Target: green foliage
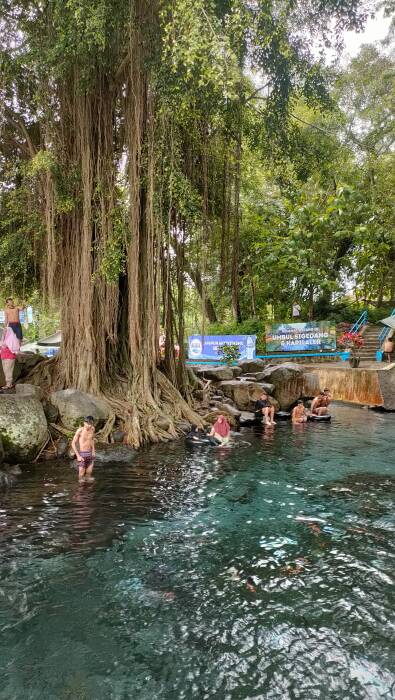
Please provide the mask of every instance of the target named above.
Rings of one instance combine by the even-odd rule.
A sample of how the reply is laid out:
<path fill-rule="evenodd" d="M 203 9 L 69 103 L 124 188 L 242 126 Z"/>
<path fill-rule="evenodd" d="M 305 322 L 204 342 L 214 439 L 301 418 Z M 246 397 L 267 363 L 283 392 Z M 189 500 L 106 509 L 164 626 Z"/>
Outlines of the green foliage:
<path fill-rule="evenodd" d="M 221 362 L 225 362 L 227 365 L 231 365 L 239 359 L 241 355 L 239 350 L 239 346 L 237 344 L 225 343 L 218 346 L 218 352 L 219 358 Z"/>

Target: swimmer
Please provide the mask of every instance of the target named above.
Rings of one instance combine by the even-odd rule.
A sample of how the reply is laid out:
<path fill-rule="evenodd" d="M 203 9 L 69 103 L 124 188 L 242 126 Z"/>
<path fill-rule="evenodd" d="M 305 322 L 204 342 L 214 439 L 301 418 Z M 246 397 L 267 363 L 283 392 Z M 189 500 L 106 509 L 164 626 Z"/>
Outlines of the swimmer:
<path fill-rule="evenodd" d="M 230 426 L 227 420 L 223 415 L 219 415 L 211 430 L 209 434 L 210 436 L 215 438 L 222 445 L 228 445 L 230 438 Z"/>
<path fill-rule="evenodd" d="M 311 414 L 320 416 L 328 415 L 329 411 L 328 407 L 332 397 L 329 391 L 326 387 L 324 390 L 320 391 L 317 397 L 316 396 L 311 405 Z"/>
<path fill-rule="evenodd" d="M 275 411 L 274 406 L 272 406 L 269 400 L 267 392 L 262 392 L 260 399 L 256 401 L 255 406 L 255 414 L 257 418 L 264 417 L 266 425 L 275 425 L 274 416 Z"/>
<path fill-rule="evenodd" d="M 292 423 L 299 424 L 307 422 L 308 416 L 307 410 L 302 400 L 298 400 L 297 404 L 294 408 L 292 412 Z"/>
<path fill-rule="evenodd" d="M 89 482 L 94 481 L 92 474 L 94 466 L 95 453 L 94 432 L 95 434 L 94 419 L 92 416 L 87 416 L 84 420 L 83 426 L 77 430 L 72 442 L 72 448 L 77 458 L 79 470 L 78 478 L 80 483 Z"/>
<path fill-rule="evenodd" d="M 310 522 L 308 525 L 309 529 L 317 536 L 322 534 L 322 531 L 320 527 L 315 523 Z"/>
<path fill-rule="evenodd" d="M 280 570 L 286 575 L 297 575 L 303 572 L 304 569 L 306 564 L 309 564 L 309 560 L 303 557 L 301 557 L 295 560 L 295 566 L 290 566 L 284 567 Z"/>
<path fill-rule="evenodd" d="M 246 581 L 246 586 L 249 591 L 253 593 L 254 593 L 258 592 L 256 591 L 255 582 L 252 576 L 248 576 L 247 580 Z"/>

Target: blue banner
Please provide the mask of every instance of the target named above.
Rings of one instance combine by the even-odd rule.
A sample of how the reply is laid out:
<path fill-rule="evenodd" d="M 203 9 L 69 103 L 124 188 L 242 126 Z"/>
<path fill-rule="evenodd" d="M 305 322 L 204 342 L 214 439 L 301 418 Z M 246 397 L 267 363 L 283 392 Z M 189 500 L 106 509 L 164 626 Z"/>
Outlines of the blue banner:
<path fill-rule="evenodd" d="M 240 354 L 240 359 L 254 359 L 256 355 L 256 335 L 242 335 L 208 336 L 194 335 L 188 337 L 188 358 L 191 360 L 220 360 L 221 354 L 218 350 L 219 346 L 226 344 L 233 345 L 238 345 Z"/>

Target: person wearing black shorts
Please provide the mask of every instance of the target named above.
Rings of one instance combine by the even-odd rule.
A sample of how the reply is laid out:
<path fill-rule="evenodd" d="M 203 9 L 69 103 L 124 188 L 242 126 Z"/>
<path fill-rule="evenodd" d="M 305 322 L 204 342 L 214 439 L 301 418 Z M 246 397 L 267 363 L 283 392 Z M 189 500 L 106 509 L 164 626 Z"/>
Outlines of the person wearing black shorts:
<path fill-rule="evenodd" d="M 264 417 L 266 425 L 275 425 L 274 416 L 275 409 L 271 404 L 269 400 L 268 396 L 266 392 L 262 392 L 260 399 L 256 401 L 255 406 L 255 414 L 257 418 Z"/>

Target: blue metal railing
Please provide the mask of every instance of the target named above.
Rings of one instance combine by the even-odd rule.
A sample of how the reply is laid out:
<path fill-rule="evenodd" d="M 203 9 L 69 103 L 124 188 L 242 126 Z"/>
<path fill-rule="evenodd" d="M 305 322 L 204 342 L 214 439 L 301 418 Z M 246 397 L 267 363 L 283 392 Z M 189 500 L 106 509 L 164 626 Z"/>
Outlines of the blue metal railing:
<path fill-rule="evenodd" d="M 364 325 L 366 325 L 368 318 L 368 312 L 369 311 L 365 310 L 351 328 L 350 331 L 353 332 L 357 333 L 362 329 Z"/>
<path fill-rule="evenodd" d="M 391 329 L 389 327 L 385 326 L 381 332 L 378 337 L 378 344 L 379 350 L 380 350 L 384 343 Z M 395 307 L 391 312 L 390 316 L 395 316 Z"/>

